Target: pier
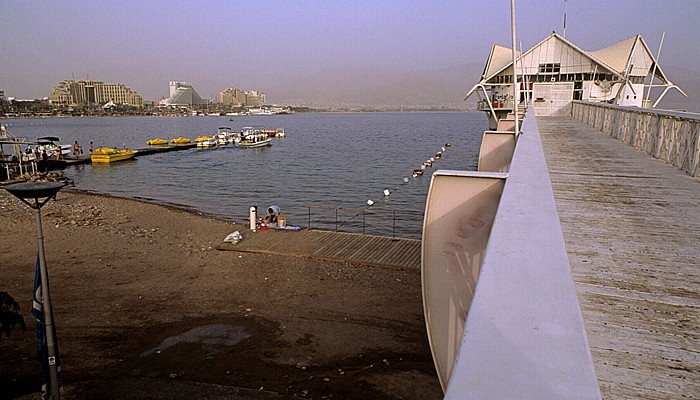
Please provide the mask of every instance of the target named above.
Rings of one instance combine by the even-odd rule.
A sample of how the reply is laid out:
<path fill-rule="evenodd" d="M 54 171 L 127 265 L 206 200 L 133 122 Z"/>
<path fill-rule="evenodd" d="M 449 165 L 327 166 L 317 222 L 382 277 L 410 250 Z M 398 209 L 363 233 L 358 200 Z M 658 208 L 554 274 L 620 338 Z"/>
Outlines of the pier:
<path fill-rule="evenodd" d="M 662 399 L 699 398 L 700 388 L 700 182 L 684 172 L 570 117 L 537 117 L 571 268 L 585 323 L 596 373 L 603 397 L 613 399 Z"/>
<path fill-rule="evenodd" d="M 197 147 L 195 143 L 189 143 L 187 144 L 171 144 L 160 146 L 153 146 L 146 148 L 134 149 L 137 153 L 136 156 L 142 156 L 162 153 L 167 152 L 184 150 Z M 70 158 L 58 160 L 48 160 L 48 165 L 49 169 L 61 169 L 72 165 L 85 164 L 91 163 L 90 154 L 74 158 Z"/>

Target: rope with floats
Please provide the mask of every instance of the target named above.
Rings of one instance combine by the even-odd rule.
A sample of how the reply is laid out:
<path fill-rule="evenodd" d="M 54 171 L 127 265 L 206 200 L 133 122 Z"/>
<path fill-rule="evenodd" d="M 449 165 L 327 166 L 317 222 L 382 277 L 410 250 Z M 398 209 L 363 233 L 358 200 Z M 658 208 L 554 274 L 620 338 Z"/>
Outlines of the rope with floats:
<path fill-rule="evenodd" d="M 435 162 L 441 159 L 442 156 L 446 149 L 452 147 L 451 143 L 448 142 L 437 151 L 433 157 L 431 157 L 422 163 L 418 169 L 412 170 L 411 177 L 416 178 L 423 175 L 426 168 L 432 167 Z M 401 187 L 409 183 L 409 179 L 408 176 L 403 176 L 403 181 L 400 185 L 396 185 L 393 190 L 389 190 L 389 188 L 385 188 L 383 192 L 383 196 L 386 200 L 390 195 Z M 372 207 L 375 203 L 371 198 L 366 201 L 367 207 Z"/>

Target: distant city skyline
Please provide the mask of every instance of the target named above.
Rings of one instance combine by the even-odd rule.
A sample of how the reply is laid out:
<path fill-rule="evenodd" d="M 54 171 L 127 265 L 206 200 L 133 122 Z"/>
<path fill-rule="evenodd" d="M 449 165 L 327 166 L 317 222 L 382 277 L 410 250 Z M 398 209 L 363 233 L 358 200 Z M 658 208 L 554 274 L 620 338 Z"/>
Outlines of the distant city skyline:
<path fill-rule="evenodd" d="M 346 101 L 353 104 L 362 102 L 396 104 L 458 104 L 480 74 L 493 43 L 510 47 L 510 0 L 487 2 L 455 1 L 272 1 L 246 2 L 210 1 L 176 1 L 167 3 L 127 1 L 116 2 L 76 0 L 38 3 L 13 1 L 0 2 L 3 24 L 0 39 L 0 88 L 6 96 L 27 99 L 47 97 L 58 81 L 88 79 L 124 84 L 151 102 L 169 96 L 169 81 L 189 82 L 204 98 L 214 100 L 222 90 L 231 87 L 264 92 L 269 103 L 288 104 Z M 567 0 L 566 37 L 584 50 L 596 50 L 640 33 L 656 55 L 662 32 L 666 34 L 659 62 L 674 83 L 698 83 L 688 91 L 700 90 L 700 82 L 694 67 L 700 63 L 700 31 L 692 28 L 700 18 L 700 3 L 694 0 L 650 1 Z M 516 2 L 518 40 L 526 50 L 554 31 L 563 33 L 564 0 L 532 0 Z M 674 76 L 670 71 L 689 71 L 692 76 Z"/>

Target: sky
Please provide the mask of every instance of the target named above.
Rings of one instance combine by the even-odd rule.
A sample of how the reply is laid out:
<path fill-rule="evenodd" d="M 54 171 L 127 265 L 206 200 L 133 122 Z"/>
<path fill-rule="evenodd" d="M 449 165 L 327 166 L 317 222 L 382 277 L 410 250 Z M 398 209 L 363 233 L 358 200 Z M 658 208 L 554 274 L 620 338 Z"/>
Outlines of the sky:
<path fill-rule="evenodd" d="M 314 90 L 303 90 L 318 76 L 334 77 L 316 82 L 318 93 L 330 90 L 341 94 L 384 77 L 411 76 L 415 79 L 431 79 L 447 70 L 470 69 L 477 79 L 494 43 L 510 47 L 510 0 L 473 1 L 407 0 L 330 1 L 322 0 L 198 1 L 0 0 L 0 87 L 8 98 L 31 99 L 49 96 L 51 88 L 64 79 L 90 79 L 124 84 L 151 101 L 168 95 L 170 81 L 190 82 L 202 97 L 212 99 L 226 87 L 263 91 L 271 103 L 313 100 Z M 566 0 L 566 37 L 584 50 L 596 50 L 640 33 L 655 54 L 662 34 L 666 32 L 660 59 L 661 68 L 671 65 L 693 72 L 700 63 L 700 0 Z M 516 1 L 517 36 L 526 50 L 554 31 L 563 33 L 564 0 Z M 475 81 L 464 81 L 459 91 L 466 92 Z M 402 97 L 400 88 L 394 87 L 396 97 Z"/>

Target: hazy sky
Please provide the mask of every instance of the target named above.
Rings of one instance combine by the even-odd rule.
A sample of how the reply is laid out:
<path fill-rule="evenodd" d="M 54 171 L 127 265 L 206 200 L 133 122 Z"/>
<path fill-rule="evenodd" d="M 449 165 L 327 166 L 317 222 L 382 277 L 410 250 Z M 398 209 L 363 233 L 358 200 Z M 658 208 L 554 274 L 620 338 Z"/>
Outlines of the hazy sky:
<path fill-rule="evenodd" d="M 168 95 L 168 82 L 174 80 L 192 83 L 202 97 L 211 98 L 227 87 L 264 91 L 272 102 L 280 84 L 329 71 L 362 69 L 371 71 L 424 72 L 458 66 L 472 62 L 484 63 L 493 43 L 510 46 L 510 0 L 461 1 L 413 0 L 327 1 L 323 0 L 253 1 L 111 1 L 89 0 L 49 1 L 0 0 L 0 88 L 8 96 L 24 99 L 48 96 L 52 87 L 62 80 L 87 78 L 125 84 L 149 100 L 157 100 Z M 700 0 L 568 0 L 566 37 L 585 50 L 595 50 L 641 33 L 653 51 L 657 51 L 662 32 L 667 32 L 659 64 L 682 66 L 694 71 L 700 63 Z M 526 50 L 554 31 L 563 32 L 564 0 L 516 1 L 518 39 Z M 473 82 L 465 82 L 465 92 Z"/>

